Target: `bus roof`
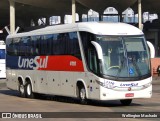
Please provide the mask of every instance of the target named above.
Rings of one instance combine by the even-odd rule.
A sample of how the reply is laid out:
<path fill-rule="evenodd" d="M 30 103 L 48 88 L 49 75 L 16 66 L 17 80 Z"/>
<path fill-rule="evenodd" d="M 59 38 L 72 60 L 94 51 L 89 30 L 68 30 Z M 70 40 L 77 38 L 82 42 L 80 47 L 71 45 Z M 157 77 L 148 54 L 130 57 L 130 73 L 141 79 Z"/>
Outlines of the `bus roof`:
<path fill-rule="evenodd" d="M 133 35 L 143 35 L 143 32 L 139 29 L 131 25 L 123 23 L 115 23 L 97 22 L 84 22 L 80 23 L 66 24 L 60 25 L 50 26 L 40 29 L 35 30 L 28 32 L 13 34 L 8 36 L 9 38 L 12 37 L 17 37 L 26 36 L 37 35 L 46 34 L 61 33 L 77 31 L 84 31 L 89 32 L 94 34 L 103 35 L 122 35 L 126 36 Z"/>

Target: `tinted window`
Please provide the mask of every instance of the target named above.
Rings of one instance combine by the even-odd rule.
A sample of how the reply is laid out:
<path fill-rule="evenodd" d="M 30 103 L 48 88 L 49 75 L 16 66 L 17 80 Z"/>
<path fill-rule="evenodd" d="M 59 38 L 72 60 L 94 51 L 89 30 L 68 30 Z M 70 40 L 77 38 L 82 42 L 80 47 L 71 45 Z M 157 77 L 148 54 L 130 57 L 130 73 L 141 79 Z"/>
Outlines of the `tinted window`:
<path fill-rule="evenodd" d="M 83 50 L 85 55 L 86 62 L 89 70 L 96 74 L 99 74 L 99 69 L 97 63 L 98 65 L 97 51 L 96 53 L 95 48 L 91 43 L 91 41 L 94 41 L 95 39 L 94 35 L 90 33 L 84 32 L 80 32 L 82 42 L 83 46 Z"/>
<path fill-rule="evenodd" d="M 53 37 L 55 36 L 51 35 L 44 35 L 45 46 L 44 46 L 46 51 L 46 55 L 51 55 L 53 51 Z"/>
<path fill-rule="evenodd" d="M 19 38 L 15 38 L 12 40 L 8 42 L 7 47 L 7 53 L 11 55 L 30 56 L 47 55 L 72 55 L 81 59 L 80 49 L 78 40 L 77 33 L 75 32 L 69 32 L 71 33 L 66 33 L 52 34 L 37 36 L 30 36 Z"/>
<path fill-rule="evenodd" d="M 31 51 L 31 45 L 30 47 L 31 42 L 30 37 L 23 37 L 20 42 L 19 44 L 19 48 L 18 53 L 19 51 L 20 55 L 30 55 Z"/>
<path fill-rule="evenodd" d="M 76 32 L 70 33 L 69 34 L 69 38 L 68 42 L 69 40 L 66 51 L 68 52 L 68 54 L 75 56 L 79 58 L 81 58 L 80 49 L 78 40 L 77 33 Z"/>
<path fill-rule="evenodd" d="M 10 55 L 18 55 L 18 51 L 20 42 L 20 38 L 14 38 L 12 39 L 8 39 L 8 42 L 6 46 L 7 48 L 7 53 Z"/>
<path fill-rule="evenodd" d="M 40 36 L 31 36 L 31 55 L 39 55 L 39 45 L 38 41 L 40 38 Z"/>

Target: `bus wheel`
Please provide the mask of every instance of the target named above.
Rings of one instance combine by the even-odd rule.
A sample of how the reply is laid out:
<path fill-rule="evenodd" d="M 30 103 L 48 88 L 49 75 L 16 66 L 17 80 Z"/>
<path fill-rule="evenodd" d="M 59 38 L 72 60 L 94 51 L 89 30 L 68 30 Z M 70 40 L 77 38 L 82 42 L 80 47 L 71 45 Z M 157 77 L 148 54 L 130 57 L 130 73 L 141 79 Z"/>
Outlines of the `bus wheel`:
<path fill-rule="evenodd" d="M 26 93 L 25 86 L 24 87 L 23 83 L 19 83 L 19 92 L 21 97 L 25 98 L 26 97 Z"/>
<path fill-rule="evenodd" d="M 28 98 L 34 98 L 34 95 L 32 91 L 32 86 L 30 82 L 27 82 L 26 85 L 26 94 Z"/>
<path fill-rule="evenodd" d="M 121 104 L 125 106 L 127 106 L 131 104 L 132 100 L 133 99 L 123 99 L 125 100 L 120 100 Z"/>
<path fill-rule="evenodd" d="M 84 87 L 84 86 L 80 88 L 79 91 L 79 95 L 80 103 L 84 105 L 86 105 L 87 104 L 86 91 Z"/>

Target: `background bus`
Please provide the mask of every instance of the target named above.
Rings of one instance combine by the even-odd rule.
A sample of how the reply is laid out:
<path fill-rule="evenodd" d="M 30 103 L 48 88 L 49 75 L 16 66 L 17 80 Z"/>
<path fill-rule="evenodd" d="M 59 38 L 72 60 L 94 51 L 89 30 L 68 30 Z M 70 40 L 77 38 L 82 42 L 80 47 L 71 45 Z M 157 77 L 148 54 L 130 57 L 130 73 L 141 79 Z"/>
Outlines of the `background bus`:
<path fill-rule="evenodd" d="M 129 105 L 134 98 L 150 98 L 152 94 L 152 82 L 150 62 L 150 57 L 147 44 L 143 32 L 134 26 L 122 23 L 101 23 L 89 22 L 87 23 L 80 23 L 52 26 L 29 32 L 16 34 L 8 36 L 6 41 L 7 51 L 7 86 L 11 89 L 18 90 L 22 97 L 32 98 L 40 94 L 46 94 L 59 95 L 79 98 L 82 104 L 87 103 L 87 99 L 100 100 L 120 100 L 123 105 Z"/>
<path fill-rule="evenodd" d="M 5 55 L 6 46 L 4 42 L 5 41 L 0 41 L 0 78 L 6 78 L 6 59 L 5 61 L 6 53 Z"/>

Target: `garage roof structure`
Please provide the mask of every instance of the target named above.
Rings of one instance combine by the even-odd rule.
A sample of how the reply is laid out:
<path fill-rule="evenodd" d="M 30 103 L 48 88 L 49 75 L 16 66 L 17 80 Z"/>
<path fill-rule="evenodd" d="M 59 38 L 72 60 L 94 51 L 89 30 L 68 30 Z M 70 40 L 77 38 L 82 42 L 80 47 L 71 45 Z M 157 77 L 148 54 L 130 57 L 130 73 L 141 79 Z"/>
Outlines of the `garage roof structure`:
<path fill-rule="evenodd" d="M 104 10 L 108 7 L 113 7 L 115 8 L 121 13 L 126 9 L 129 7 L 133 8 L 134 11 L 138 11 L 138 2 L 142 2 L 142 10 L 145 11 L 149 11 L 155 13 L 160 14 L 160 2 L 157 0 L 0 0 L 0 19 L 1 17 L 0 24 L 1 29 L 5 24 L 5 26 L 9 24 L 12 25 L 16 22 L 15 21 L 11 21 L 11 19 L 9 23 L 9 18 L 14 19 L 14 16 L 11 16 L 15 14 L 15 17 L 16 21 L 28 21 L 32 19 L 35 19 L 43 17 L 57 16 L 63 16 L 66 14 L 70 14 L 74 15 L 75 12 L 79 14 L 80 15 L 88 13 L 89 8 L 90 9 L 94 9 L 92 10 L 99 12 L 99 14 L 103 14 Z M 141 9 L 141 6 L 139 6 L 139 14 L 141 14 L 142 13 L 140 7 Z M 73 20 L 74 18 L 76 16 L 73 16 Z M 10 12 L 11 10 L 12 8 L 12 12 Z M 15 9 L 15 13 L 13 12 Z M 76 2 L 75 3 L 75 4 L 72 3 Z"/>

